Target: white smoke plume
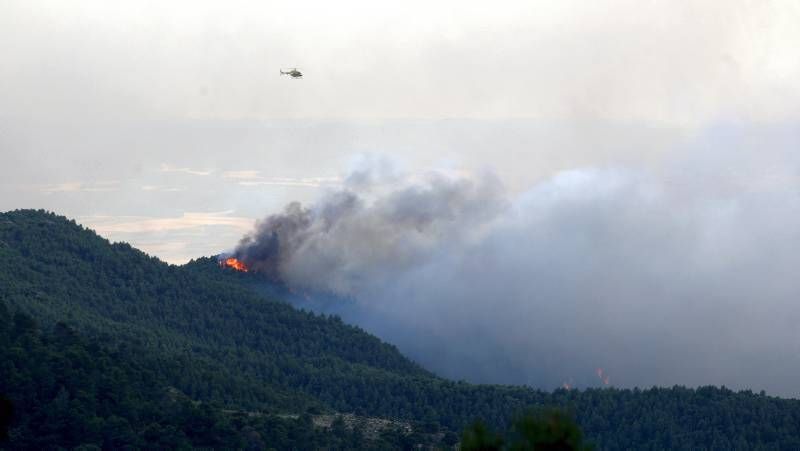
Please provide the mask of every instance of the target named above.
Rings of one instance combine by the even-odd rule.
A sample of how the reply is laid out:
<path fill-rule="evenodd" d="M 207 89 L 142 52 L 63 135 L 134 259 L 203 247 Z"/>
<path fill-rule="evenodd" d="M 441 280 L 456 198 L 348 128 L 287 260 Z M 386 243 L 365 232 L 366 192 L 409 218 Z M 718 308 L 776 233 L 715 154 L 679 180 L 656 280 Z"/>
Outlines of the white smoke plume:
<path fill-rule="evenodd" d="M 797 280 L 800 257 L 800 158 L 789 145 L 759 155 L 733 143 L 725 152 L 694 151 L 655 170 L 624 168 L 589 168 L 561 172 L 518 195 L 507 194 L 496 176 L 432 173 L 423 177 L 391 176 L 386 183 L 368 171 L 351 175 L 342 191 L 329 193 L 312 206 L 289 205 L 285 212 L 268 217 L 239 245 L 236 255 L 255 268 L 301 290 L 333 293 L 355 299 L 356 309 L 341 307 L 343 317 L 389 340 L 425 366 L 445 376 L 482 382 L 519 383 L 543 387 L 602 385 L 595 373 L 601 367 L 612 386 L 630 386 L 715 384 L 797 396 L 800 370 L 800 284 Z"/>

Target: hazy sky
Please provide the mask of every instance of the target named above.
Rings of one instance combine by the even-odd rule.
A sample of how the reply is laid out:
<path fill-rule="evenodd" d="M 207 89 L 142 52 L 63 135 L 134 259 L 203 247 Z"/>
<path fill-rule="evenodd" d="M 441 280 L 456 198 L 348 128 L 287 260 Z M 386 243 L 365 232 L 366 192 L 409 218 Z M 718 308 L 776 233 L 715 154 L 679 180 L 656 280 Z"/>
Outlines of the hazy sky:
<path fill-rule="evenodd" d="M 6 1 L 0 7 L 0 31 L 2 115 L 58 119 L 83 117 L 149 119 L 295 119 L 460 118 L 505 119 L 509 118 L 576 119 L 687 125 L 699 125 L 720 119 L 773 120 L 796 115 L 800 70 L 795 44 L 800 40 L 800 5 L 794 1 L 469 1 L 261 1 Z M 297 66 L 308 74 L 302 82 L 291 83 L 277 75 L 279 67 Z"/>
<path fill-rule="evenodd" d="M 600 165 L 660 165 L 665 154 L 684 149 L 709 129 L 721 124 L 762 125 L 796 123 L 800 92 L 800 5 L 793 1 L 518 1 L 416 1 L 394 2 L 356 1 L 169 1 L 6 1 L 0 6 L 0 209 L 43 207 L 77 218 L 113 239 L 125 239 L 173 263 L 231 246 L 253 220 L 293 199 L 311 201 L 365 158 L 386 155 L 414 170 L 494 170 L 510 190 L 519 192 L 562 169 Z M 278 76 L 278 68 L 297 65 L 306 75 L 302 81 Z"/>

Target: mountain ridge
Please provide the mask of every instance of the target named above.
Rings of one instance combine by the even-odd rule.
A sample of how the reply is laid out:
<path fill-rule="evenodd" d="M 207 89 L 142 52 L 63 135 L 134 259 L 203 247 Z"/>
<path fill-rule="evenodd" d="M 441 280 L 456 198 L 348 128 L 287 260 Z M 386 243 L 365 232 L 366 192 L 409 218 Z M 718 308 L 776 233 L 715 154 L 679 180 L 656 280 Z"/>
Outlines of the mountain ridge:
<path fill-rule="evenodd" d="M 95 352 L 137 374 L 150 374 L 163 391 L 172 386 L 194 404 L 217 410 L 258 411 L 271 416 L 290 413 L 297 415 L 346 412 L 367 417 L 398 418 L 431 431 L 456 432 L 478 417 L 497 428 L 508 424 L 515 415 L 531 407 L 558 406 L 572 412 L 589 437 L 603 449 L 648 448 L 787 448 L 800 444 L 800 401 L 714 387 L 684 388 L 556 390 L 548 393 L 526 387 L 469 384 L 441 379 L 403 356 L 396 348 L 334 317 L 298 310 L 284 302 L 266 299 L 251 289 L 245 276 L 219 267 L 213 258 L 201 258 L 182 266 L 169 265 L 124 243 L 111 243 L 73 221 L 46 211 L 20 210 L 0 214 L 0 300 L 9 308 L 8 331 L 26 325 L 25 315 L 40 325 L 39 341 L 46 344 L 73 333 L 87 344 L 85 354 Z M 80 399 L 68 381 L 59 382 L 68 394 L 52 387 L 46 406 L 64 398 Z M 147 424 L 134 417 L 126 419 L 139 443 L 147 443 Z M 278 419 L 264 419 L 259 431 L 264 438 L 285 425 Z M 413 439 L 399 433 L 383 445 L 396 448 L 404 439 L 424 443 L 419 436 Z M 191 428 L 182 431 L 193 447 L 214 442 L 194 439 Z M 9 354 L 23 367 L 37 364 L 23 354 Z M 0 393 L 20 394 L 18 385 L 0 383 Z M 10 368 L 0 368 L 6 381 L 20 380 Z M 78 371 L 86 361 L 66 359 Z M 11 345 L 23 336 L 9 331 Z"/>

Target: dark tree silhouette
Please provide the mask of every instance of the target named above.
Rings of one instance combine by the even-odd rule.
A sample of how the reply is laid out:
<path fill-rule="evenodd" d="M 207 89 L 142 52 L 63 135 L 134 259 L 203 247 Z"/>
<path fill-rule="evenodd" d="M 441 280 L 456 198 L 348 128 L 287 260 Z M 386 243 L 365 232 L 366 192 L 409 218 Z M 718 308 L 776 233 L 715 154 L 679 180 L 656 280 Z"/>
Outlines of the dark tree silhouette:
<path fill-rule="evenodd" d="M 12 402 L 0 393 L 0 442 L 8 441 L 9 437 L 8 431 L 13 419 L 14 414 L 14 410 Z"/>

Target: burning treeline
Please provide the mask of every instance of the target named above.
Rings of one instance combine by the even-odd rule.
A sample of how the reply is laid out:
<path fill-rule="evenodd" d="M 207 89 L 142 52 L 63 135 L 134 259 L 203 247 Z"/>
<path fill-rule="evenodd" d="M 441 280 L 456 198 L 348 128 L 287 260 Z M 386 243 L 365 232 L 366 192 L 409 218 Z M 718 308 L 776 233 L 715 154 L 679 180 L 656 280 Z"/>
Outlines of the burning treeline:
<path fill-rule="evenodd" d="M 276 281 L 285 281 L 280 269 L 286 261 L 304 241 L 304 237 L 308 235 L 307 230 L 313 222 L 311 211 L 304 208 L 297 202 L 288 204 L 282 214 L 272 215 L 263 220 L 258 222 L 254 232 L 242 238 L 234 253 L 234 260 L 243 264 L 246 268 Z"/>
<path fill-rule="evenodd" d="M 248 272 L 249 269 L 245 263 L 241 261 L 236 258 L 231 257 L 229 258 L 224 258 L 219 260 L 219 265 L 222 267 L 232 268 L 232 269 L 243 272 Z"/>

